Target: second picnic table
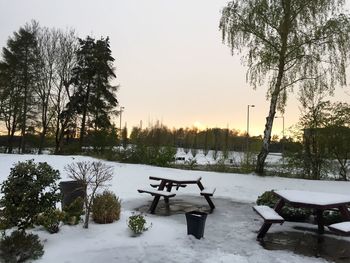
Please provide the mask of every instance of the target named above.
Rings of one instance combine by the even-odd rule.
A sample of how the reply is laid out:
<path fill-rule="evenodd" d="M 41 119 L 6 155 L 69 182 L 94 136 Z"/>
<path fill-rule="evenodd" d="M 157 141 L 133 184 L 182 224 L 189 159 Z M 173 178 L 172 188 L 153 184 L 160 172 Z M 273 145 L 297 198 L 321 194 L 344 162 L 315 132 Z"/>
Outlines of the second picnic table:
<path fill-rule="evenodd" d="M 350 195 L 345 195 L 330 193 L 317 192 L 294 190 L 280 190 L 278 191 L 274 191 L 274 194 L 279 197 L 279 200 L 275 206 L 274 210 L 277 214 L 271 216 L 276 217 L 266 220 L 259 231 L 258 235 L 258 239 L 263 238 L 271 226 L 273 222 L 281 223 L 284 221 L 283 218 L 279 218 L 275 219 L 282 210 L 283 206 L 287 203 L 294 207 L 305 208 L 310 208 L 315 210 L 316 214 L 316 221 L 318 225 L 318 230 L 319 234 L 324 234 L 324 228 L 323 211 L 329 209 L 338 209 L 341 214 L 345 220 L 350 221 L 350 213 L 346 205 L 350 205 Z M 262 209 L 257 206 L 256 205 L 255 210 L 261 215 L 266 212 L 267 208 L 265 207 Z M 273 211 L 268 211 L 271 215 Z"/>
<path fill-rule="evenodd" d="M 202 177 L 198 176 L 150 176 L 149 179 L 153 180 L 160 181 L 160 183 L 156 185 L 154 184 L 150 184 L 154 187 L 157 187 L 157 190 L 151 188 L 145 189 L 138 189 L 138 192 L 143 193 L 148 193 L 154 196 L 154 198 L 150 208 L 150 213 L 154 213 L 160 199 L 163 196 L 166 203 L 169 203 L 169 198 L 174 196 L 177 194 L 170 192 L 174 188 L 179 189 L 180 187 L 184 187 L 191 184 L 195 184 L 199 187 L 200 191 L 200 195 L 204 196 L 209 205 L 211 209 L 216 208 L 210 197 L 214 194 L 216 188 L 205 188 L 201 182 Z"/>

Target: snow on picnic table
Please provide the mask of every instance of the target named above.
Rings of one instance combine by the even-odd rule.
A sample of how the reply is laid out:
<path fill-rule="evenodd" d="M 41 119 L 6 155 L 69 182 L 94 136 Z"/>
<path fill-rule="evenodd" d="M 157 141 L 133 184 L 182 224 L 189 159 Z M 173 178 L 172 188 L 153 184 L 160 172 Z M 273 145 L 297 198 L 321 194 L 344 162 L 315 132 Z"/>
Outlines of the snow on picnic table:
<path fill-rule="evenodd" d="M 50 235 L 41 228 L 37 228 L 32 231 L 39 235 L 44 244 L 45 254 L 37 262 L 64 263 L 111 262 L 201 262 L 207 263 L 218 262 L 256 263 L 293 262 L 299 263 L 326 262 L 322 259 L 305 257 L 286 251 L 271 251 L 263 249 L 256 240 L 256 232 L 262 224 L 251 208 L 257 197 L 265 191 L 273 189 L 278 190 L 289 189 L 314 191 L 328 193 L 349 194 L 350 182 L 328 181 L 318 181 L 273 177 L 262 177 L 254 175 L 181 170 L 143 165 L 125 164 L 107 161 L 103 163 L 113 166 L 115 174 L 109 189 L 115 192 L 122 200 L 122 209 L 120 221 L 112 224 L 101 225 L 91 222 L 89 229 L 83 229 L 81 225 L 73 226 L 63 226 L 59 233 Z M 217 206 L 214 212 L 208 216 L 205 239 L 198 240 L 186 235 L 186 224 L 183 214 L 164 217 L 153 215 L 147 215 L 147 222 L 153 226 L 139 238 L 132 238 L 126 225 L 127 219 L 135 208 L 148 204 L 152 197 L 137 193 L 138 187 L 147 187 L 150 183 L 149 176 L 201 176 L 204 187 L 217 187 L 212 201 L 226 200 L 226 205 L 235 202 L 242 202 L 242 210 L 227 211 L 224 207 Z M 97 160 L 89 157 L 77 156 L 32 155 L 20 155 L 0 154 L 0 182 L 6 179 L 12 166 L 17 162 L 33 159 L 37 162 L 46 162 L 61 172 L 61 180 L 69 180 L 63 166 L 73 162 Z M 187 188 L 182 188 L 177 192 L 177 196 L 183 195 L 187 197 L 200 198 L 198 186 L 190 184 Z"/>
<path fill-rule="evenodd" d="M 326 193 L 309 191 L 291 190 L 280 190 L 274 192 L 291 202 L 296 203 L 300 203 L 314 205 L 324 206 L 337 204 L 350 203 L 350 195 L 339 194 L 333 193 Z"/>

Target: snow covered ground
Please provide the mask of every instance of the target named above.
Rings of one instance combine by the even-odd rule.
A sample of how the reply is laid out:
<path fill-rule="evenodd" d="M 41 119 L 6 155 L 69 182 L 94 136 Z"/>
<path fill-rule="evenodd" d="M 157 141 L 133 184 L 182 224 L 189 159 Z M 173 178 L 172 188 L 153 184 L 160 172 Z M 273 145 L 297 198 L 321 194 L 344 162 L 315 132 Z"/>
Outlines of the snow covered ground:
<path fill-rule="evenodd" d="M 323 192 L 343 194 L 349 194 L 350 182 L 328 181 L 318 181 L 249 175 L 181 170 L 140 165 L 124 164 L 112 162 L 105 162 L 114 167 L 115 175 L 110 187 L 122 200 L 122 208 L 121 219 L 113 224 L 101 225 L 90 222 L 89 229 L 83 229 L 81 224 L 76 226 L 63 226 L 59 233 L 51 235 L 39 227 L 32 231 L 39 235 L 44 244 L 45 254 L 38 262 L 62 262 L 67 263 L 110 262 L 204 262 L 270 263 L 279 262 L 326 262 L 320 258 L 306 257 L 286 251 L 276 251 L 266 250 L 255 240 L 257 231 L 261 225 L 259 217 L 252 211 L 251 207 L 259 195 L 267 190 L 281 189 L 309 190 Z M 208 215 L 205 232 L 205 238 L 199 240 L 187 235 L 185 215 L 181 214 L 168 216 L 146 215 L 147 222 L 153 226 L 142 235 L 136 238 L 131 236 L 126 223 L 127 219 L 135 209 L 148 204 L 152 198 L 146 194 L 138 194 L 137 188 L 147 186 L 151 175 L 165 175 L 174 176 L 201 175 L 204 186 L 215 186 L 216 190 L 213 200 L 217 207 L 213 213 Z M 63 168 L 67 164 L 78 161 L 95 159 L 88 157 L 77 156 L 31 155 L 16 155 L 0 154 L 0 181 L 5 180 L 14 163 L 30 159 L 47 162 L 55 168 L 60 170 L 62 180 L 66 180 L 67 176 Z M 194 185 L 178 190 L 176 198 L 180 198 L 206 205 L 204 198 L 198 196 L 198 190 Z M 282 226 L 273 226 L 271 232 L 283 229 L 291 230 L 292 223 L 287 223 Z M 343 238 L 349 242 L 350 238 Z"/>

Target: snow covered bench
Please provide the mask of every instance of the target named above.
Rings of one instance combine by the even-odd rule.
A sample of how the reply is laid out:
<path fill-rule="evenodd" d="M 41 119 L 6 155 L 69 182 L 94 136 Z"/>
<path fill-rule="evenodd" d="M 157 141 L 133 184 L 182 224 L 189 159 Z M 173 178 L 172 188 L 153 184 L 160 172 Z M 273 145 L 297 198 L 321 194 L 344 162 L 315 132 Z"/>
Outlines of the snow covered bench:
<path fill-rule="evenodd" d="M 166 191 L 162 190 L 158 190 L 151 188 L 144 188 L 142 189 L 138 189 L 138 192 L 141 193 L 147 193 L 152 195 L 153 196 L 162 196 L 168 198 L 173 197 L 177 194 Z"/>
<path fill-rule="evenodd" d="M 278 223 L 282 224 L 285 221 L 283 217 L 282 217 L 273 209 L 268 206 L 262 205 L 258 206 L 254 206 L 253 209 L 256 213 L 264 219 L 264 222 L 269 224 Z"/>
<path fill-rule="evenodd" d="M 262 240 L 272 224 L 276 223 L 280 223 L 281 225 L 284 221 L 284 218 L 279 215 L 276 211 L 268 206 L 260 205 L 262 206 L 254 206 L 253 209 L 259 215 L 264 219 L 264 223 L 260 229 L 258 233 L 257 238 L 258 240 Z"/>
<path fill-rule="evenodd" d="M 328 227 L 330 230 L 338 234 L 345 235 L 350 235 L 350 221 L 345 221 L 347 222 L 343 222 L 330 225 Z"/>
<path fill-rule="evenodd" d="M 205 187 L 203 190 L 202 189 L 200 194 L 203 196 L 213 196 L 213 195 L 216 190 L 216 188 L 209 188 Z"/>

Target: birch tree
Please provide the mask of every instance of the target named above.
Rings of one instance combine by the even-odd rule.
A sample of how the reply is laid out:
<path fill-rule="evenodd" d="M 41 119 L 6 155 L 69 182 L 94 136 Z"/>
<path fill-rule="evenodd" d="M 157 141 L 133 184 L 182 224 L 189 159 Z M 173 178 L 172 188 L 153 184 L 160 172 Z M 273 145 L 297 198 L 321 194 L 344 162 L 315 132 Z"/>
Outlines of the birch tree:
<path fill-rule="evenodd" d="M 284 111 L 287 95 L 297 86 L 301 88 L 309 85 L 326 87 L 331 90 L 338 86 L 346 86 L 346 67 L 350 46 L 350 17 L 342 12 L 345 2 L 344 0 L 315 0 L 311 1 L 289 0 L 236 0 L 230 2 L 223 8 L 220 26 L 223 40 L 231 49 L 233 53 L 243 53 L 243 63 L 248 66 L 247 77 L 248 82 L 255 88 L 266 83 L 268 99 L 271 103 L 265 125 L 263 143 L 257 161 L 256 172 L 261 175 L 264 171 L 265 161 L 267 156 L 271 139 L 271 133 L 276 110 Z"/>

